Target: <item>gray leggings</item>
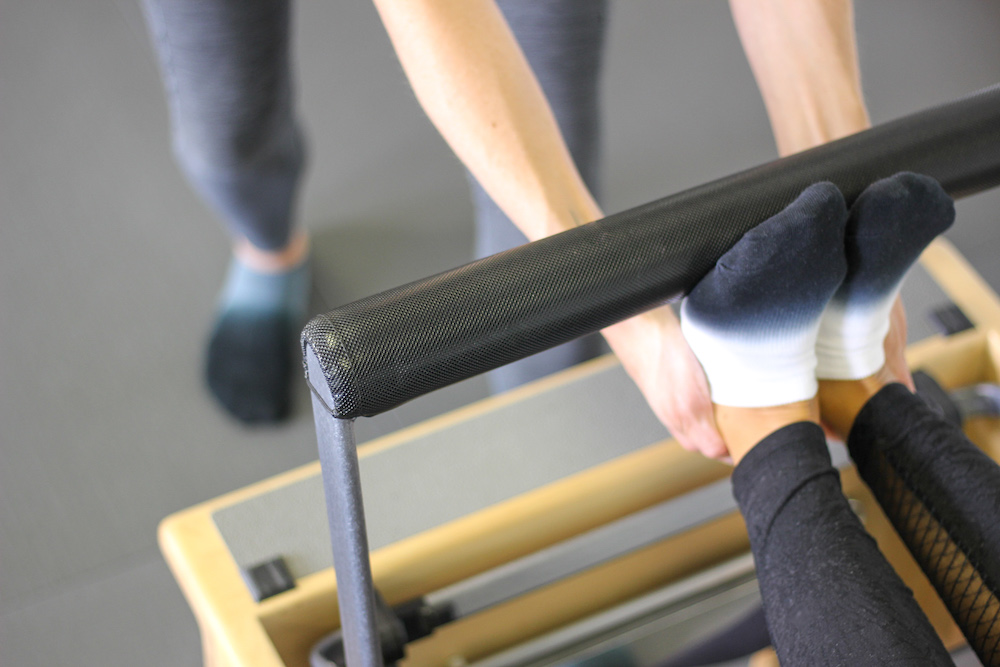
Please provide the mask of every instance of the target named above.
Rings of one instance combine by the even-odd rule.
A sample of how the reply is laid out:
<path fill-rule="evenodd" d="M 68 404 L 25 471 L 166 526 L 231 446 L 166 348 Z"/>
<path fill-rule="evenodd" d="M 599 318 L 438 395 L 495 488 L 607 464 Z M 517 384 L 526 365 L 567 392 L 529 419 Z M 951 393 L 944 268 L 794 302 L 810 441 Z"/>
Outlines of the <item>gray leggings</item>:
<path fill-rule="evenodd" d="M 143 0 L 150 31 L 159 59 L 170 110 L 173 147 L 178 162 L 195 189 L 235 233 L 262 249 L 280 249 L 288 242 L 293 224 L 297 189 L 305 162 L 303 139 L 295 114 L 290 57 L 290 0 Z M 598 88 L 607 0 L 507 0 L 498 3 L 515 33 L 546 94 L 578 168 L 591 189 L 596 190 L 599 146 Z M 605 350 L 599 337 L 590 337 L 510 365 L 490 375 L 495 390 L 506 389 L 592 357 Z M 470 176 L 476 212 L 476 256 L 486 256 L 523 243 L 527 240 Z"/>

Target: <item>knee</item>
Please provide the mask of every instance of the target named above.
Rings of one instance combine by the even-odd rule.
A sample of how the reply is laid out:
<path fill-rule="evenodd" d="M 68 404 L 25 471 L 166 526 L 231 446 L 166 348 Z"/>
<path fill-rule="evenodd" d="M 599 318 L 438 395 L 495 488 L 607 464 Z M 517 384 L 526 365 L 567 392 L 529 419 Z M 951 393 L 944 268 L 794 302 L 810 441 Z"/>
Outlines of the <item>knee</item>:
<path fill-rule="evenodd" d="M 304 161 L 304 144 L 300 128 L 293 121 L 285 123 L 247 123 L 230 125 L 225 127 L 214 126 L 192 127 L 176 126 L 173 135 L 173 149 L 179 164 L 190 174 L 202 177 L 209 176 L 225 177 L 252 171 L 300 171 Z"/>

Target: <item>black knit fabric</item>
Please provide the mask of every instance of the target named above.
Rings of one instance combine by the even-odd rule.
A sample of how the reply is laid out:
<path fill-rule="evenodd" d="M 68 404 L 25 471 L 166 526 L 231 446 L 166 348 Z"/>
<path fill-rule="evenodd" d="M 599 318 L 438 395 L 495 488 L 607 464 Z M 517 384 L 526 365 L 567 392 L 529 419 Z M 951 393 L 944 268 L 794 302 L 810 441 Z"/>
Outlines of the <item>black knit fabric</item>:
<path fill-rule="evenodd" d="M 229 414 L 245 424 L 261 424 L 278 422 L 289 417 L 291 401 L 291 380 L 296 366 L 294 355 L 296 326 L 291 317 L 279 312 L 248 312 L 232 311 L 222 315 L 213 330 L 207 350 L 205 371 L 206 381 L 212 393 Z"/>
<path fill-rule="evenodd" d="M 965 438 L 964 434 L 901 385 L 887 385 L 861 409 L 847 443 L 863 479 L 872 489 L 889 518 L 937 590 L 984 665 L 1000 665 L 1000 496 L 1000 467 Z"/>
<path fill-rule="evenodd" d="M 917 667 L 954 664 L 909 590 L 891 568 L 850 507 L 841 490 L 838 473 L 831 465 L 822 430 L 817 425 L 805 422 L 788 426 L 763 439 L 739 464 L 733 474 L 734 494 L 747 523 L 771 637 L 782 665 L 786 667 L 836 665 L 912 665 Z"/>

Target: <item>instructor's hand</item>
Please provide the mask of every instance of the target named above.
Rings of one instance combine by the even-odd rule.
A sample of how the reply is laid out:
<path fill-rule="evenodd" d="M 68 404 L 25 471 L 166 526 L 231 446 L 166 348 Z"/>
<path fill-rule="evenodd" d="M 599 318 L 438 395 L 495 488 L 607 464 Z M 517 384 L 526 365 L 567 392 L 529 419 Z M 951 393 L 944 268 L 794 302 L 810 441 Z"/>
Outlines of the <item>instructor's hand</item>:
<path fill-rule="evenodd" d="M 682 335 L 679 321 L 669 307 L 665 306 L 605 329 L 604 334 L 627 372 L 636 383 L 655 414 L 682 446 L 689 451 L 697 451 L 712 459 L 728 459 L 729 453 L 716 427 L 707 380 L 699 363 Z"/>

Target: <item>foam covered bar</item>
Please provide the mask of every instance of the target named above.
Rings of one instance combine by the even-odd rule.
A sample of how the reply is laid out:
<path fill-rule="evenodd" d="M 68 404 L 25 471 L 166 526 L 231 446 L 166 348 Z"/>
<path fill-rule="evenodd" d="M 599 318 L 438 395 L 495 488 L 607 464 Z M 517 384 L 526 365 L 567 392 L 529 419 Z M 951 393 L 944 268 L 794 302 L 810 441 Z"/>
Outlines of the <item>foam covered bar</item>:
<path fill-rule="evenodd" d="M 999 84 L 944 105 L 914 114 L 805 152 L 774 161 L 517 248 L 346 305 L 312 319 L 302 333 L 303 353 L 317 355 L 324 377 L 308 379 L 322 384 L 330 412 L 338 418 L 373 416 L 430 391 L 482 373 L 597 330 L 674 299 L 686 293 L 746 231 L 783 209 L 806 187 L 821 180 L 836 183 L 850 204 L 869 183 L 902 170 L 934 176 L 955 199 L 1000 185 L 1000 88 Z"/>

